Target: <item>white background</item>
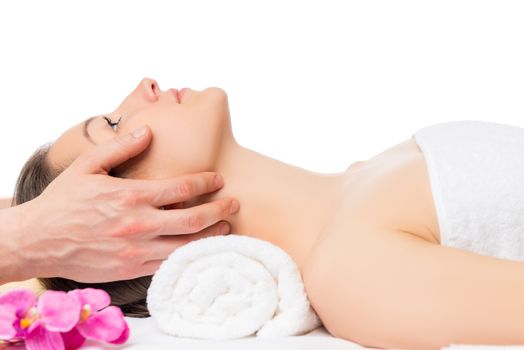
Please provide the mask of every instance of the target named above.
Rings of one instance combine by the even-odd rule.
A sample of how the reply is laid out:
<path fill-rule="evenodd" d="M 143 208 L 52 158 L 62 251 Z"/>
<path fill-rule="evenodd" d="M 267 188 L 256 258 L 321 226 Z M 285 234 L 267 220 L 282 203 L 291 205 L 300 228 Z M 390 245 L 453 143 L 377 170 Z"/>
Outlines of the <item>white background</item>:
<path fill-rule="evenodd" d="M 519 1 L 268 1 L 151 1 L 4 1 L 0 2 L 0 196 L 10 196 L 23 163 L 37 147 L 56 138 L 66 129 L 89 116 L 112 111 L 143 77 L 155 77 L 162 89 L 189 87 L 198 90 L 217 85 L 228 92 L 234 134 L 239 144 L 285 162 L 323 173 L 341 172 L 355 160 L 364 160 L 410 137 L 420 127 L 439 122 L 467 119 L 494 121 L 524 127 L 524 5 Z"/>

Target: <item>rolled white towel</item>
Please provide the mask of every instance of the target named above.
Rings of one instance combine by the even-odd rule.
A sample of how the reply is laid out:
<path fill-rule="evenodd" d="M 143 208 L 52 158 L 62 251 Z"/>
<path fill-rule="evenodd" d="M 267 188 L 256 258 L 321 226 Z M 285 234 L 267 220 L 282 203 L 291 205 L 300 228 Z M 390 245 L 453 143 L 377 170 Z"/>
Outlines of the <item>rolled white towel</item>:
<path fill-rule="evenodd" d="M 226 236 L 213 236 L 193 241 L 175 250 L 161 265 L 153 276 L 147 295 L 148 310 L 160 329 L 169 334 L 182 337 L 218 340 L 231 339 L 254 335 L 261 337 L 271 337 L 297 335 L 303 334 L 320 326 L 320 320 L 312 308 L 307 297 L 298 267 L 292 258 L 282 249 L 266 241 L 241 235 L 230 234 Z"/>

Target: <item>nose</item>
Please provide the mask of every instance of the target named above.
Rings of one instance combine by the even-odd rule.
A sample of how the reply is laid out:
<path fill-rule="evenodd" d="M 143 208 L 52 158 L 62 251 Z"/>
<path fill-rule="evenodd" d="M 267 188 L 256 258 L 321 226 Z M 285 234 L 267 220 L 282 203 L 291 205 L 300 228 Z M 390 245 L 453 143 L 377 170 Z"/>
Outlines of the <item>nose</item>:
<path fill-rule="evenodd" d="M 155 101 L 159 98 L 160 94 L 160 89 L 156 80 L 149 78 L 143 78 L 140 84 L 141 88 L 144 92 L 145 96 L 149 101 L 153 102 Z"/>

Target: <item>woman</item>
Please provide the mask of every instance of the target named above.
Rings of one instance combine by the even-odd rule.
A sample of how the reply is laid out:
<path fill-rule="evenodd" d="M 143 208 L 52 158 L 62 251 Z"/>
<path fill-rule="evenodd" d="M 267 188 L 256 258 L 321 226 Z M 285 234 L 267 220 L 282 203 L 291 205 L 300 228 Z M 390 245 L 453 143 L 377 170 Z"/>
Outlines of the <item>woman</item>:
<path fill-rule="evenodd" d="M 149 125 L 155 137 L 147 152 L 112 170 L 114 176 L 138 178 L 163 178 L 196 171 L 215 171 L 223 175 L 225 184 L 219 195 L 238 198 L 242 209 L 229 220 L 232 232 L 266 240 L 283 248 L 298 263 L 310 301 L 329 332 L 335 336 L 348 339 L 369 347 L 392 348 L 439 348 L 451 343 L 524 343 L 524 265 L 520 262 L 500 259 L 441 244 L 441 233 L 424 154 L 414 138 L 410 138 L 365 161 L 354 162 L 345 172 L 334 174 L 319 174 L 280 162 L 240 146 L 233 137 L 226 93 L 220 88 L 210 88 L 200 91 L 188 89 L 162 91 L 153 79 L 144 79 L 113 113 L 90 118 L 66 131 L 50 147 L 36 154 L 27 164 L 20 177 L 15 195 L 17 204 L 30 199 L 43 190 L 52 177 L 59 173 L 84 150 L 143 124 Z M 121 306 L 127 315 L 147 315 L 144 298 L 150 279 L 146 277 L 130 281 L 120 281 L 96 285 L 109 291 L 115 304 Z M 86 286 L 77 282 L 54 278 L 45 278 L 40 280 L 46 288 L 66 290 Z M 214 199 L 219 194 L 215 193 L 183 204 L 187 207 Z M 38 179 L 27 176 L 36 166 L 47 175 Z M 190 225 L 200 227 L 200 218 L 194 217 Z"/>

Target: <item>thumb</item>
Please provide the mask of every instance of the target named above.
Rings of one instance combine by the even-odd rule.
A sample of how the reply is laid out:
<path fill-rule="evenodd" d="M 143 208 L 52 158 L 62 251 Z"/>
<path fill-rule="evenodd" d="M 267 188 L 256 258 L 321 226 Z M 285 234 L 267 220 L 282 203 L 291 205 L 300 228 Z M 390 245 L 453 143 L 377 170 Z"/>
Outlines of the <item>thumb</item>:
<path fill-rule="evenodd" d="M 121 164 L 144 151 L 151 141 L 152 135 L 148 126 L 142 126 L 131 133 L 120 135 L 110 141 L 95 147 L 81 154 L 70 166 L 71 170 L 82 173 L 95 174 L 108 174 L 111 169 Z"/>

